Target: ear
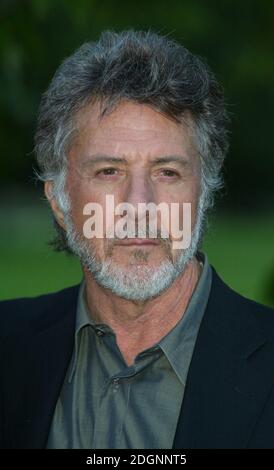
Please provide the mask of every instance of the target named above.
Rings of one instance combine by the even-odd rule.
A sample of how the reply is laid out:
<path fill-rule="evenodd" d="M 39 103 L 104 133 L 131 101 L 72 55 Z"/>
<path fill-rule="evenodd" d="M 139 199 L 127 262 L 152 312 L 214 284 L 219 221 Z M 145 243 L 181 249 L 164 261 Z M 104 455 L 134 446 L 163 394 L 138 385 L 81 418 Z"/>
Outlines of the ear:
<path fill-rule="evenodd" d="M 44 191 L 47 198 L 50 204 L 55 217 L 60 226 L 66 231 L 66 227 L 64 221 L 64 215 L 62 211 L 59 207 L 56 200 L 53 196 L 53 185 L 52 181 L 46 181 L 44 185 Z"/>

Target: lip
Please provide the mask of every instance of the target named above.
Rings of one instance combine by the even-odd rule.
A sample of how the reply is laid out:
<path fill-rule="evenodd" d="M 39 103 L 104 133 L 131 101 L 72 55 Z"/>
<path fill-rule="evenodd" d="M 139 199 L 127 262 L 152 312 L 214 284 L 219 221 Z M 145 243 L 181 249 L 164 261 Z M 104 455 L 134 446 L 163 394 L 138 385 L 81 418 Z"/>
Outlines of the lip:
<path fill-rule="evenodd" d="M 137 246 L 154 245 L 159 245 L 159 244 L 156 240 L 154 241 L 150 239 L 145 239 L 135 238 L 131 238 L 133 239 L 120 240 L 122 241 L 118 242 L 119 245 L 128 246 L 139 245 Z"/>

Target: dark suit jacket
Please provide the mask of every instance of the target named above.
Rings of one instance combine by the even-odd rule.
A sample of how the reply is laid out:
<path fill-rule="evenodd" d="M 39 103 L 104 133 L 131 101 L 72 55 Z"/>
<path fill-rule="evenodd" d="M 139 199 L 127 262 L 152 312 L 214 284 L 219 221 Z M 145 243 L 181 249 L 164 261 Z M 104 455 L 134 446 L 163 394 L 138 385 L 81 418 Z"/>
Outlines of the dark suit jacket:
<path fill-rule="evenodd" d="M 185 392 L 173 445 L 173 449 L 210 448 L 274 448 L 274 310 L 268 308 L 247 299 L 234 292 L 222 281 L 213 269 L 212 287 L 206 311 L 199 332 L 188 375 Z M 1 371 L 0 398 L 1 448 L 45 448 L 54 410 L 72 353 L 74 344 L 74 328 L 77 298 L 79 285 L 56 293 L 38 297 L 0 302 L 0 328 L 1 340 L 0 349 Z"/>

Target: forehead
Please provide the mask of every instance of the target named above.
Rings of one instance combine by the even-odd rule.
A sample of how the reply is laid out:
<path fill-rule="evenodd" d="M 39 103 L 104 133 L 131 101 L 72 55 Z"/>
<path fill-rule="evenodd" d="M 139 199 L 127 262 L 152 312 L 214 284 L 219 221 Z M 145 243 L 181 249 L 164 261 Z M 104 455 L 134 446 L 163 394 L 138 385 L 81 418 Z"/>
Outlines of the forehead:
<path fill-rule="evenodd" d="M 177 153 L 184 151 L 184 153 L 193 151 L 191 136 L 190 118 L 187 114 L 184 122 L 180 124 L 170 119 L 146 104 L 138 104 L 131 102 L 122 102 L 110 113 L 100 118 L 100 108 L 98 103 L 89 105 L 78 113 L 76 117 L 77 135 L 75 143 L 81 153 L 92 150 L 92 153 L 98 152 L 125 155 L 129 155 L 132 153 L 144 154 Z"/>

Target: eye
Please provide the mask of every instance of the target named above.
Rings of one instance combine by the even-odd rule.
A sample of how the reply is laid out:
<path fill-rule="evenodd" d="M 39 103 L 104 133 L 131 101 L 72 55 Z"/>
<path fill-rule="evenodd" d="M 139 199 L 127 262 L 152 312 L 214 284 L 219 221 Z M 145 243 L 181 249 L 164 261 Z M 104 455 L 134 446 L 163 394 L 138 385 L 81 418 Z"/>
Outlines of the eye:
<path fill-rule="evenodd" d="M 115 168 L 104 168 L 96 172 L 96 175 L 110 176 L 115 175 L 118 170 Z"/>
<path fill-rule="evenodd" d="M 173 170 L 167 169 L 163 169 L 162 172 L 165 175 L 163 176 L 171 177 L 175 177 L 179 176 L 177 172 Z"/>

